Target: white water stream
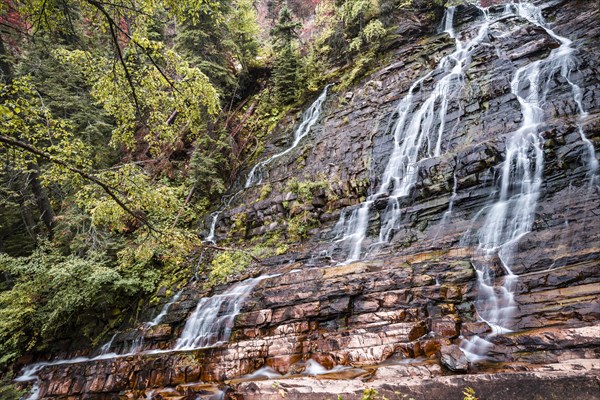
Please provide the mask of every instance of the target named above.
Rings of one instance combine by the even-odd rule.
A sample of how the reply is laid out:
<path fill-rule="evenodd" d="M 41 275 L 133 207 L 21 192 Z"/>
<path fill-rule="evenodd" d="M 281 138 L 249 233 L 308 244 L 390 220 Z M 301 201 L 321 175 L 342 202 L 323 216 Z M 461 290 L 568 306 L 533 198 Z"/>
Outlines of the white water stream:
<path fill-rule="evenodd" d="M 188 318 L 182 333 L 175 346 L 175 350 L 186 350 L 198 348 L 210 347 L 228 341 L 235 318 L 240 311 L 242 306 L 246 299 L 258 282 L 272 277 L 276 275 L 266 275 L 256 278 L 251 278 L 240 282 L 234 285 L 227 291 L 223 293 L 200 299 L 195 311 Z"/>
<path fill-rule="evenodd" d="M 143 339 L 143 333 L 135 339 L 126 354 L 108 353 L 116 334 L 112 336 L 110 340 L 100 348 L 100 354 L 95 357 L 81 357 L 37 363 L 24 367 L 16 382 L 35 382 L 26 400 L 38 400 L 40 387 L 38 374 L 44 367 L 68 364 L 74 364 L 90 361 L 126 357 L 136 354 L 150 354 L 167 353 L 180 350 L 189 350 L 214 346 L 226 342 L 229 338 L 234 321 L 246 299 L 258 282 L 279 275 L 264 275 L 257 278 L 251 278 L 233 285 L 230 289 L 220 294 L 200 300 L 195 310 L 188 318 L 183 331 L 173 350 L 156 350 L 142 351 Z M 163 307 L 160 313 L 150 322 L 144 324 L 144 330 L 158 324 L 167 313 L 170 306 L 178 300 L 182 292 L 180 291 L 167 303 Z"/>
<path fill-rule="evenodd" d="M 303 114 L 299 125 L 294 132 L 294 139 L 291 146 L 281 152 L 276 154 L 265 160 L 259 162 L 252 168 L 247 177 L 244 189 L 246 189 L 261 183 L 263 178 L 264 168 L 266 166 L 276 159 L 281 157 L 289 153 L 298 146 L 301 140 L 309 134 L 312 128 L 319 118 L 331 84 L 328 84 L 323 90 L 319 96 Z M 219 217 L 223 210 L 230 206 L 232 202 L 243 190 L 240 190 L 230 197 L 221 209 L 211 214 L 211 223 L 209 232 L 205 239 L 205 242 L 216 244 L 215 232 Z"/>
<path fill-rule="evenodd" d="M 514 298 L 518 279 L 512 269 L 519 240 L 532 230 L 543 178 L 544 156 L 542 132 L 545 124 L 544 105 L 551 84 L 559 73 L 571 88 L 573 100 L 578 106 L 580 122 L 586 115 L 581 102 L 582 89 L 571 80 L 571 74 L 576 65 L 575 52 L 570 39 L 560 36 L 548 27 L 539 8 L 529 3 L 509 4 L 507 10 L 541 28 L 560 44 L 546 58 L 526 64 L 516 71 L 511 82 L 511 90 L 520 104 L 522 119 L 520 128 L 507 138 L 505 160 L 502 164 L 497 199 L 484 210 L 485 219 L 477 234 L 479 242 L 477 256 L 473 260 L 477 275 L 478 299 L 476 305 L 478 317 L 493 329 L 490 335 L 463 340 L 461 347 L 472 362 L 485 358 L 491 345 L 488 339 L 493 335 L 511 332 L 515 327 L 514 319 L 518 306 Z M 593 148 L 589 149 L 589 143 L 579 122 L 578 130 L 587 149 L 589 174 L 593 177 L 596 173 L 598 165 Z M 493 268 L 494 260 L 499 260 L 503 276 L 496 276 L 497 270 Z"/>
<path fill-rule="evenodd" d="M 458 101 L 465 83 L 465 73 L 468 69 L 474 51 L 487 40 L 490 25 L 498 20 L 490 18 L 487 12 L 476 28 L 478 33 L 469 40 L 462 41 L 454 29 L 454 19 L 455 7 L 447 8 L 445 19 L 445 32 L 455 40 L 455 50 L 440 60 L 437 67 L 413 83 L 407 94 L 398 104 L 394 112 L 397 117 L 392 129 L 394 137 L 394 146 L 388 162 L 382 175 L 379 189 L 351 213 L 350 219 L 345 217 L 342 238 L 337 241 L 342 243 L 347 255 L 346 263 L 357 260 L 363 255 L 362 244 L 366 236 L 370 217 L 370 209 L 377 198 L 389 197 L 387 207 L 381 217 L 381 225 L 378 244 L 390 242 L 401 216 L 400 199 L 409 195 L 417 180 L 419 171 L 419 162 L 428 158 L 441 156 L 442 150 L 442 140 L 446 125 L 445 117 L 452 101 Z M 440 76 L 428 97 L 424 95 L 425 83 L 433 77 Z"/>
<path fill-rule="evenodd" d="M 285 150 L 272 156 L 269 158 L 256 164 L 251 170 L 246 180 L 245 189 L 261 183 L 263 178 L 263 171 L 264 167 L 276 159 L 281 157 L 290 152 L 297 147 L 301 140 L 308 135 L 314 125 L 318 120 L 322 110 L 322 106 L 326 99 L 328 90 L 331 85 L 331 84 L 325 86 L 325 87 L 319 96 L 302 115 L 301 121 L 294 133 L 294 140 L 291 146 Z"/>
<path fill-rule="evenodd" d="M 211 214 L 211 224 L 209 232 L 204 241 L 209 243 L 216 244 L 216 228 L 220 214 L 226 209 L 230 206 L 233 201 L 243 190 L 239 190 L 231 196 L 219 210 Z"/>

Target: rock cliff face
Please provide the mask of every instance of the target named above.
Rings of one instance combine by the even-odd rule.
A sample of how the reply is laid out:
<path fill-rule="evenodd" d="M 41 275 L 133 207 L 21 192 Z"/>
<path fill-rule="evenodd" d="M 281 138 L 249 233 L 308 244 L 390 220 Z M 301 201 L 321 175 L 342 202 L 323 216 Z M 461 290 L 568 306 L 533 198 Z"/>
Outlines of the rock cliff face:
<path fill-rule="evenodd" d="M 267 164 L 262 184 L 244 190 L 219 217 L 215 237 L 261 240 L 291 234 L 292 225 L 300 218 L 307 224 L 304 244 L 266 261 L 255 274 L 280 274 L 258 282 L 233 321 L 229 341 L 210 348 L 172 351 L 190 313 L 200 298 L 225 292 L 227 287 L 217 287 L 212 293 L 190 284 L 159 325 L 118 333 L 107 350 L 127 354 L 136 338 L 143 334 L 143 353 L 55 364 L 39 368 L 39 398 L 185 398 L 292 399 L 360 398 L 365 388 L 373 388 L 389 398 L 408 396 L 420 399 L 458 398 L 469 385 L 484 399 L 600 398 L 600 204 L 598 171 L 594 171 L 593 148 L 600 145 L 600 10 L 595 2 L 582 1 L 535 1 L 552 31 L 545 30 L 524 16 L 504 12 L 503 5 L 491 7 L 487 16 L 475 6 L 460 6 L 455 10 L 453 29 L 463 42 L 475 36 L 483 18 L 493 19 L 488 32 L 467 60 L 461 85 L 452 85 L 438 154 L 419 156 L 415 165 L 418 174 L 408 196 L 397 197 L 397 218 L 386 243 L 378 243 L 381 224 L 386 224 L 391 196 L 375 197 L 395 145 L 392 130 L 401 114 L 396 108 L 416 80 L 435 70 L 441 59 L 455 51 L 455 41 L 446 33 L 434 33 L 438 26 L 409 26 L 395 45 L 393 63 L 367 77 L 349 92 L 329 94 L 318 122 L 295 150 Z M 572 40 L 573 62 L 568 79 L 558 70 L 542 78 L 544 100 L 538 103 L 543 122 L 536 125 L 545 160 L 532 225 L 512 242 L 509 262 L 502 251 L 485 251 L 480 234 L 502 189 L 502 172 L 512 136 L 524 126 L 523 104 L 511 86 L 516 72 L 551 56 L 562 44 L 552 33 Z M 360 207 L 366 199 L 373 199 L 359 261 L 340 263 L 348 258 L 338 221 Z M 285 149 L 294 123 L 280 126 L 264 157 Z M 510 293 L 510 305 L 493 306 L 502 312 L 512 309 L 504 322 L 485 320 L 491 302 L 501 300 L 504 292 Z M 441 71 L 428 75 L 414 92 L 421 103 L 445 75 Z M 296 185 L 311 182 L 308 198 L 292 188 Z M 517 91 L 534 92 L 534 83 L 521 83 Z M 514 189 L 526 184 L 526 178 L 506 184 Z"/>

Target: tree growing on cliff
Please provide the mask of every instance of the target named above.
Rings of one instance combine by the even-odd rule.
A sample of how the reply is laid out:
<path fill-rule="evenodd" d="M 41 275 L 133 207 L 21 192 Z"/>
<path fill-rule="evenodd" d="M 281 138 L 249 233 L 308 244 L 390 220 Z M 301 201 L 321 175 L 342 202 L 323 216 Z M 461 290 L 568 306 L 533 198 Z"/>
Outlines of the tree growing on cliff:
<path fill-rule="evenodd" d="M 298 69 L 299 65 L 298 60 L 299 57 L 295 48 L 295 42 L 298 37 L 297 31 L 301 25 L 299 22 L 295 21 L 291 12 L 288 7 L 283 7 L 280 12 L 278 21 L 274 28 L 271 30 L 271 34 L 274 39 L 275 51 L 275 56 L 273 72 L 273 80 L 276 95 L 279 103 L 285 105 L 289 104 L 295 101 L 298 87 Z"/>
<path fill-rule="evenodd" d="M 243 91 L 243 83 L 247 77 L 249 65 L 253 63 L 259 49 L 257 38 L 259 29 L 256 19 L 256 12 L 253 7 L 251 0 L 230 0 L 217 2 L 218 13 L 207 13 L 194 20 L 187 19 L 177 25 L 176 50 L 190 61 L 191 65 L 199 68 L 209 77 L 211 82 L 219 91 L 224 100 L 228 102 L 233 98 L 238 98 Z"/>

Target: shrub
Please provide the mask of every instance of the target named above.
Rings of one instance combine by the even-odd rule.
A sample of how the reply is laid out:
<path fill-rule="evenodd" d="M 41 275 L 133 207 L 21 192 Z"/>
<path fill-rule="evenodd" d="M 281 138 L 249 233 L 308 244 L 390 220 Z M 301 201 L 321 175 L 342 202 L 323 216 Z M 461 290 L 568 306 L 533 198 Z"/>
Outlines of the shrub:
<path fill-rule="evenodd" d="M 225 251 L 218 254 L 211 262 L 211 270 L 209 274 L 208 281 L 210 287 L 227 282 L 231 276 L 242 272 L 250 265 L 252 258 L 246 253 L 239 251 Z"/>

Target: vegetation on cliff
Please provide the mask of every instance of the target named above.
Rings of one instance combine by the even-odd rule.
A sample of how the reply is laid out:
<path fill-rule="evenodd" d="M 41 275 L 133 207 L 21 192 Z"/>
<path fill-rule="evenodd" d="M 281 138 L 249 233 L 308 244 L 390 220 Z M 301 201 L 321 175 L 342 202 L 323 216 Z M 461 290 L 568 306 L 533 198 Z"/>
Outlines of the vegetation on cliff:
<path fill-rule="evenodd" d="M 272 23 L 260 26 L 261 17 L 250 0 L 180 1 L 13 0 L 0 5 L 0 157 L 0 368 L 26 352 L 47 351 L 62 340 L 94 343 L 119 324 L 136 316 L 138 308 L 162 286 L 185 282 L 205 247 L 198 233 L 200 224 L 242 170 L 254 161 L 269 132 L 286 112 L 296 109 L 326 83 L 339 79 L 342 89 L 366 72 L 394 35 L 394 15 L 422 5 L 418 0 L 322 0 L 308 8 L 299 1 L 271 2 Z M 252 253 L 224 252 L 202 266 L 212 271 L 210 283 L 220 283 L 257 255 L 281 253 L 288 245 L 277 236 Z M 289 241 L 302 240 L 316 223 L 304 210 L 290 220 Z M 293 187 L 306 201 L 323 183 Z"/>

